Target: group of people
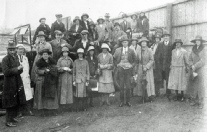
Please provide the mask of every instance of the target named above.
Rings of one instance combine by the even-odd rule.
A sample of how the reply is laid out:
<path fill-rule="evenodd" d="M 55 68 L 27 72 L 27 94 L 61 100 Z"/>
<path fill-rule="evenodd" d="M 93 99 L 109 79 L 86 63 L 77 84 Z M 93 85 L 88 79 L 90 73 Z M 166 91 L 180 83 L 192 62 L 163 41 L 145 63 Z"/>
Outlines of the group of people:
<path fill-rule="evenodd" d="M 206 49 L 203 44 L 205 42 L 200 35 L 191 41 L 194 45 L 189 56 L 184 48 L 182 48 L 183 43 L 181 39 L 176 39 L 173 44 L 170 40 L 170 34 L 165 32 L 161 35 L 156 33 L 155 42 L 151 45 L 147 37 L 147 32 L 142 32 L 140 38 L 129 37 L 128 30 L 124 31 L 127 23 L 113 23 L 109 21 L 109 13 L 105 15 L 105 20 L 101 18 L 97 19 L 98 25 L 88 21 L 88 14 L 83 14 L 80 21 L 79 17 L 75 17 L 74 23 L 68 32 L 70 40 L 67 39 L 66 31 L 64 25 L 61 21 L 62 15 L 57 13 L 57 21 L 52 24 L 50 33 L 46 30 L 50 27 L 42 23 L 37 29 L 34 40 L 35 44 L 32 47 L 32 51 L 25 53 L 24 45 L 20 44 L 16 45 L 10 40 L 7 49 L 9 54 L 2 60 L 2 68 L 4 75 L 3 106 L 6 110 L 6 125 L 10 127 L 16 126 L 15 122 L 19 122 L 18 118 L 23 110 L 27 110 L 30 115 L 34 115 L 31 108 L 41 110 L 42 115 L 49 114 L 57 114 L 59 109 L 66 109 L 68 105 L 73 105 L 73 111 L 86 111 L 89 107 L 93 107 L 93 103 L 94 93 L 98 94 L 100 106 L 111 104 L 110 100 L 110 96 L 114 96 L 116 92 L 120 92 L 120 102 L 119 107 L 127 106 L 132 107 L 130 100 L 131 96 L 141 96 L 144 102 L 152 102 L 156 96 L 160 96 L 160 88 L 166 87 L 166 95 L 169 100 L 176 100 L 184 101 L 186 97 L 191 99 L 191 105 L 197 105 L 203 109 L 203 100 L 205 97 L 205 90 L 206 84 L 204 83 L 205 73 L 207 68 L 206 63 Z M 44 23 L 45 18 L 41 18 L 39 22 Z M 149 20 L 145 17 L 141 23 Z M 175 96 L 170 92 L 175 90 Z M 126 16 L 124 13 L 123 17 L 125 20 Z M 97 89 L 96 93 L 93 89 Z"/>

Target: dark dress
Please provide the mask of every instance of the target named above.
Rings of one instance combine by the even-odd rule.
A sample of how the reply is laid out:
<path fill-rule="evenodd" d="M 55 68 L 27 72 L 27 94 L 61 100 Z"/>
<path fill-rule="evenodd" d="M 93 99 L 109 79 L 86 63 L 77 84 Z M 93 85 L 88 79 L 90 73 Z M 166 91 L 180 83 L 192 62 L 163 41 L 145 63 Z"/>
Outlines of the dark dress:
<path fill-rule="evenodd" d="M 76 24 L 72 25 L 69 31 L 68 31 L 70 43 L 72 46 L 75 44 L 76 40 L 80 39 L 81 37 L 81 35 L 80 34 L 83 29 L 83 28 L 80 24 L 77 31 L 76 30 L 76 25 L 74 25 Z M 73 35 L 73 33 L 78 33 L 75 35 Z"/>
<path fill-rule="evenodd" d="M 35 41 L 39 32 L 39 31 L 43 31 L 46 36 L 45 40 L 46 38 L 46 41 L 50 41 L 49 37 L 51 29 L 50 28 L 47 24 L 44 25 L 40 24 L 37 28 L 34 35 L 33 42 L 34 44 L 35 42 Z"/>
<path fill-rule="evenodd" d="M 58 30 L 62 32 L 63 33 L 65 33 L 66 29 L 65 30 L 65 26 L 61 21 L 60 24 L 56 21 L 52 24 L 51 29 L 51 38 L 52 40 L 55 39 L 55 32 L 54 34 L 55 30 Z"/>

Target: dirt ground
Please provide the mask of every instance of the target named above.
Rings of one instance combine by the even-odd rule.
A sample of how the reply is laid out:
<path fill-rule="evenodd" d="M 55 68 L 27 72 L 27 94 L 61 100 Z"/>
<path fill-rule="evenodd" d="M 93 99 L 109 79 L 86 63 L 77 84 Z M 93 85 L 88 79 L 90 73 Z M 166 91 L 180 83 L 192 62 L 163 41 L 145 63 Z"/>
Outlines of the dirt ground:
<path fill-rule="evenodd" d="M 57 116 L 44 117 L 40 117 L 39 115 L 32 117 L 24 117 L 21 121 L 16 128 L 9 128 L 4 125 L 5 121 L 5 117 L 0 117 L 0 131 L 5 132 L 40 132 L 38 131 L 47 132 L 207 132 L 207 125 L 205 121 L 207 120 L 207 114 L 204 109 L 199 109 L 195 107 L 190 106 L 188 102 L 174 102 L 176 101 L 169 102 L 166 98 L 162 97 L 157 98 L 154 102 L 145 104 L 139 103 L 140 99 L 137 97 L 133 97 L 131 102 L 133 106 L 129 107 L 125 106 L 121 108 L 118 107 L 118 102 L 116 101 L 110 106 L 105 106 L 99 107 L 97 98 L 95 102 L 95 107 L 91 108 L 85 112 L 66 112 Z"/>

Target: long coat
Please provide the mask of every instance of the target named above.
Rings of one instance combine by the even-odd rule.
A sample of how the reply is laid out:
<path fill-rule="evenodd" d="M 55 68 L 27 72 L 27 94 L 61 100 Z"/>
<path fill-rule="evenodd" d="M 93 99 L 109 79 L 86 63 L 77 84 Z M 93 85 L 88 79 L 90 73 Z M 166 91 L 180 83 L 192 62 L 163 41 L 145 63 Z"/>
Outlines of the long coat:
<path fill-rule="evenodd" d="M 18 54 L 19 62 L 23 67 L 23 73 L 22 71 L 21 76 L 23 83 L 24 88 L 26 99 L 27 100 L 31 100 L 33 97 L 33 88 L 31 88 L 31 82 L 29 72 L 29 67 L 28 58 L 26 56 L 22 55 L 21 54 L 21 58 Z"/>
<path fill-rule="evenodd" d="M 80 34 L 83 29 L 83 28 L 80 24 L 77 30 L 76 32 L 76 26 L 77 25 L 73 24 L 68 32 L 70 39 L 70 44 L 73 46 L 75 44 L 76 40 L 80 39 L 81 37 L 81 35 Z M 73 35 L 73 33 L 78 33 L 75 35 Z"/>
<path fill-rule="evenodd" d="M 94 77 L 96 72 L 98 68 L 98 60 L 96 56 L 94 55 L 92 60 L 90 56 L 87 56 L 86 59 L 88 61 L 90 74 L 91 77 Z"/>
<path fill-rule="evenodd" d="M 207 72 L 207 62 L 206 64 L 207 58 L 206 56 L 207 50 L 202 44 L 197 50 L 197 46 L 195 45 L 192 49 L 192 50 L 189 57 L 189 65 L 192 66 L 192 64 L 195 68 L 195 72 L 198 73 L 198 76 L 194 78 L 195 79 L 190 78 L 187 91 L 187 94 L 191 96 L 192 97 L 196 98 L 197 94 L 200 100 L 205 97 L 206 97 L 206 87 L 207 87 L 205 82 L 207 77 L 206 74 L 207 76 L 206 70 Z"/>
<path fill-rule="evenodd" d="M 182 90 L 182 91 L 186 90 L 187 80 L 187 76 L 186 69 L 188 66 L 188 60 L 187 51 L 185 49 L 181 48 L 179 52 L 179 54 L 177 54 L 177 49 L 175 49 L 172 51 L 172 55 L 171 68 L 169 76 L 168 89 L 178 90 Z"/>
<path fill-rule="evenodd" d="M 73 65 L 73 62 L 71 58 L 69 57 L 62 57 L 58 60 L 57 65 L 59 73 L 59 81 L 58 86 L 59 94 L 60 104 L 69 104 L 73 103 L 73 89 L 72 84 L 73 86 L 72 82 L 73 84 L 72 75 L 73 77 L 72 72 L 64 71 L 64 67 L 68 67 L 68 68 L 72 69 Z"/>
<path fill-rule="evenodd" d="M 89 30 L 89 36 L 88 37 L 91 42 L 97 41 L 99 37 L 97 30 L 93 29 L 95 30 Z"/>
<path fill-rule="evenodd" d="M 89 30 L 89 22 L 88 20 L 86 25 L 85 23 L 82 19 L 80 22 L 80 24 L 83 28 L 83 30 Z"/>
<path fill-rule="evenodd" d="M 22 80 L 20 75 L 23 71 L 22 70 L 18 70 L 17 67 L 21 65 L 20 64 L 17 56 L 14 56 L 14 57 L 8 54 L 8 55 L 3 58 L 2 63 L 2 69 L 4 76 L 4 83 L 2 99 L 2 104 L 3 108 L 8 108 L 13 107 L 19 104 L 25 104 L 26 102 L 25 94 L 24 92 Z M 21 88 L 21 89 L 19 92 L 18 90 Z"/>
<path fill-rule="evenodd" d="M 147 36 L 149 33 L 149 20 L 146 18 L 140 19 L 140 17 L 137 21 L 138 32 L 142 32 L 144 36 Z"/>
<path fill-rule="evenodd" d="M 124 21 L 120 23 L 121 29 L 122 30 L 125 32 L 129 29 L 131 29 L 131 23 L 128 21 L 126 21 L 126 25 Z"/>
<path fill-rule="evenodd" d="M 108 32 L 108 36 L 109 40 L 110 40 L 112 36 L 112 32 L 114 31 L 114 26 L 112 22 L 110 21 L 105 21 L 104 23 L 106 26 L 106 28 Z"/>
<path fill-rule="evenodd" d="M 34 98 L 34 108 L 37 109 L 56 109 L 59 107 L 58 102 L 58 98 L 57 81 L 57 71 L 56 62 L 51 58 L 49 58 L 48 62 L 44 62 L 46 61 L 42 58 L 38 60 L 36 64 L 37 66 L 36 72 L 37 74 L 37 78 L 35 91 Z M 48 74 L 45 74 L 46 67 L 47 68 L 51 69 L 50 70 Z"/>
<path fill-rule="evenodd" d="M 98 33 L 98 41 L 101 42 L 102 42 L 108 39 L 108 32 L 105 24 L 102 24 L 102 28 L 100 25 L 96 25 L 96 29 Z"/>
<path fill-rule="evenodd" d="M 139 53 L 138 56 L 138 62 L 141 62 L 138 64 L 137 73 L 138 74 L 137 81 L 137 88 L 134 88 L 134 95 L 143 96 L 143 91 L 141 82 L 143 74 L 143 72 L 142 67 L 146 67 L 147 68 L 146 75 L 147 84 L 146 88 L 148 97 L 154 95 L 155 95 L 154 77 L 153 72 L 153 67 L 154 59 L 153 54 L 150 48 L 145 48 L 147 49 L 142 49 L 142 53 Z"/>
<path fill-rule="evenodd" d="M 57 40 L 58 39 L 55 39 L 50 42 L 52 48 L 53 54 L 53 58 L 57 64 L 58 59 L 61 57 L 62 51 L 62 47 L 65 46 L 66 46 L 70 49 L 72 49 L 72 46 L 65 41 L 64 39 L 60 39 L 59 43 Z"/>
<path fill-rule="evenodd" d="M 33 42 L 34 44 L 35 42 L 35 41 L 39 32 L 39 31 L 43 31 L 46 36 L 46 41 L 49 41 L 50 40 L 49 37 L 51 29 L 50 28 L 47 24 L 44 25 L 40 24 L 37 28 L 34 35 Z"/>
<path fill-rule="evenodd" d="M 55 39 L 55 33 L 53 33 L 57 30 L 62 31 L 60 32 L 65 33 L 66 29 L 64 24 L 61 22 L 60 21 L 60 25 L 56 20 L 53 24 L 52 22 L 51 29 L 51 38 L 52 40 Z"/>

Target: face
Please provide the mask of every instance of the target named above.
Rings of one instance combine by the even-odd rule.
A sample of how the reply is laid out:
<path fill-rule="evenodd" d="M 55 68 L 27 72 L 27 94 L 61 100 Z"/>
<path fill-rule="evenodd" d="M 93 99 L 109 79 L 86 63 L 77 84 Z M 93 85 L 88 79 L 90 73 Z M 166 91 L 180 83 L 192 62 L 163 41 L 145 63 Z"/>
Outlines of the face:
<path fill-rule="evenodd" d="M 49 54 L 48 53 L 44 53 L 43 52 L 42 57 L 44 60 L 48 60 L 49 56 Z"/>
<path fill-rule="evenodd" d="M 78 25 L 79 25 L 79 20 L 75 20 L 75 24 Z"/>
<path fill-rule="evenodd" d="M 90 29 L 94 29 L 94 25 L 90 25 Z"/>
<path fill-rule="evenodd" d="M 181 47 L 181 43 L 176 43 L 176 48 L 180 48 Z"/>
<path fill-rule="evenodd" d="M 57 34 L 55 35 L 56 39 L 61 39 L 62 35 L 63 34 Z"/>
<path fill-rule="evenodd" d="M 103 49 L 102 50 L 103 53 L 107 53 L 109 51 L 105 48 Z"/>
<path fill-rule="evenodd" d="M 125 49 L 128 45 L 128 41 L 123 41 L 122 44 Z"/>
<path fill-rule="evenodd" d="M 78 57 L 81 58 L 83 58 L 83 53 L 78 53 Z"/>
<path fill-rule="evenodd" d="M 144 40 L 141 44 L 142 47 L 146 47 L 147 46 L 147 42 L 145 41 Z"/>
<path fill-rule="evenodd" d="M 167 35 L 164 36 L 164 41 L 169 41 L 169 36 Z"/>
<path fill-rule="evenodd" d="M 94 54 L 94 50 L 90 50 L 89 53 L 92 57 Z"/>
<path fill-rule="evenodd" d="M 32 45 L 32 51 L 36 51 L 36 45 L 34 45 L 36 44 Z"/>
<path fill-rule="evenodd" d="M 83 16 L 83 20 L 86 21 L 88 19 L 87 16 Z"/>
<path fill-rule="evenodd" d="M 155 40 L 157 43 L 161 41 L 160 40 L 159 38 L 155 38 Z"/>
<path fill-rule="evenodd" d="M 10 49 L 7 49 L 8 53 L 9 54 L 13 56 L 15 55 L 16 51 L 16 49 L 14 48 Z"/>
<path fill-rule="evenodd" d="M 44 36 L 40 36 L 38 37 L 40 41 L 41 42 L 45 41 L 45 37 Z"/>
<path fill-rule="evenodd" d="M 142 13 L 139 15 L 143 17 L 143 16 L 146 14 Z"/>
<path fill-rule="evenodd" d="M 62 21 L 62 17 L 56 17 L 57 21 L 61 22 Z"/>
<path fill-rule="evenodd" d="M 132 43 L 133 46 L 136 46 L 137 42 L 138 41 L 133 40 Z"/>
<path fill-rule="evenodd" d="M 46 22 L 46 20 L 44 18 L 42 21 L 41 19 L 41 23 L 43 26 Z"/>
<path fill-rule="evenodd" d="M 68 52 L 66 51 L 64 51 L 63 54 L 64 57 L 68 56 Z"/>
<path fill-rule="evenodd" d="M 134 15 L 133 14 L 132 19 L 136 19 L 136 16 Z"/>
<path fill-rule="evenodd" d="M 109 20 L 110 17 L 109 16 L 105 16 L 105 20 Z"/>
<path fill-rule="evenodd" d="M 127 17 L 124 17 L 123 20 L 126 21 L 127 21 Z"/>
<path fill-rule="evenodd" d="M 119 25 L 116 25 L 115 28 L 116 31 L 119 31 L 120 29 Z"/>
<path fill-rule="evenodd" d="M 99 22 L 99 24 L 103 24 L 104 21 L 101 19 L 97 22 Z"/>
<path fill-rule="evenodd" d="M 199 46 L 201 43 L 201 41 L 197 40 L 196 42 L 196 46 L 197 44 Z"/>
<path fill-rule="evenodd" d="M 20 47 L 18 48 L 17 49 L 17 54 L 19 55 L 23 55 L 25 50 L 25 49 Z"/>
<path fill-rule="evenodd" d="M 86 40 L 87 38 L 87 34 L 82 34 L 82 39 Z"/>

